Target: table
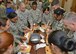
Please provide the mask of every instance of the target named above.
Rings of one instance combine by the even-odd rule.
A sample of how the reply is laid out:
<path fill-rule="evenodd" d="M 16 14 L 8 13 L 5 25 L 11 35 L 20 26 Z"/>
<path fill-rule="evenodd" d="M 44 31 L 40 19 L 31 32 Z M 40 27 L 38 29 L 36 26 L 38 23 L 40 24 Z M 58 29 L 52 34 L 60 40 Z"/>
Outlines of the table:
<path fill-rule="evenodd" d="M 33 44 L 33 43 L 29 41 L 29 45 L 33 46 L 32 47 L 30 53 L 33 54 L 52 54 L 51 49 L 50 50 L 49 46 L 43 47 L 45 48 L 40 48 L 37 50 L 35 50 L 35 45 L 37 44 Z M 47 40 L 46 37 L 47 36 L 45 32 L 43 33 L 44 32 L 39 32 L 39 34 L 43 34 L 41 35 L 45 36 L 45 42 Z"/>

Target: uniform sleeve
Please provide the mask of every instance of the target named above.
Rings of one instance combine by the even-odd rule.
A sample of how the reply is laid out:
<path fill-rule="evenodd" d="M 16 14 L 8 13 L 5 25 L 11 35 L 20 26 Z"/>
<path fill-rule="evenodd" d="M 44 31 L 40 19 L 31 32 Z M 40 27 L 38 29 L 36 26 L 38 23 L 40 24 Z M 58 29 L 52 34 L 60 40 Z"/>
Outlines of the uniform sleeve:
<path fill-rule="evenodd" d="M 45 19 L 44 13 L 42 16 L 42 23 L 45 24 L 46 24 Z"/>
<path fill-rule="evenodd" d="M 52 24 L 54 20 L 54 18 L 51 12 L 50 15 L 50 21 L 49 25 L 53 25 Z"/>
<path fill-rule="evenodd" d="M 29 10 L 28 15 L 28 20 L 30 24 L 30 26 L 33 26 L 33 21 L 31 16 L 31 12 Z"/>
<path fill-rule="evenodd" d="M 38 14 L 39 12 L 39 18 L 38 23 L 41 22 L 42 17 L 42 13 L 39 9 Z"/>

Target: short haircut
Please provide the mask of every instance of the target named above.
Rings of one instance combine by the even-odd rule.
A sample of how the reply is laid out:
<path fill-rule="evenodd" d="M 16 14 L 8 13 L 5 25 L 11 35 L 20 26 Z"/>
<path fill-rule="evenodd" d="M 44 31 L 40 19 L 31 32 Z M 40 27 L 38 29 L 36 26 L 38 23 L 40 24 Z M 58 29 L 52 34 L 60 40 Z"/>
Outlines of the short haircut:
<path fill-rule="evenodd" d="M 43 9 L 43 14 L 46 10 L 46 8 L 49 12 L 50 8 L 48 7 L 47 7 Z"/>
<path fill-rule="evenodd" d="M 37 5 L 37 2 L 33 1 L 35 2 L 32 2 L 32 5 Z"/>
<path fill-rule="evenodd" d="M 11 4 L 11 2 L 7 2 L 7 4 Z"/>
<path fill-rule="evenodd" d="M 8 19 L 12 19 L 16 17 L 18 15 L 14 12 L 10 12 L 7 16 Z"/>

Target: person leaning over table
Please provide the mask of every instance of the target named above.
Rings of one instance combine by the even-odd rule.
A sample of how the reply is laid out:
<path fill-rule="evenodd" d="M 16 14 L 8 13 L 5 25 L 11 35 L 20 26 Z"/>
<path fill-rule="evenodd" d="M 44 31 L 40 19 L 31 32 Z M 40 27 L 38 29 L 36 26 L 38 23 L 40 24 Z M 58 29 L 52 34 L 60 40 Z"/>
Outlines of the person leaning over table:
<path fill-rule="evenodd" d="M 43 9 L 43 13 L 42 17 L 43 15 L 42 19 L 42 23 L 47 25 L 50 26 L 52 24 L 53 20 L 52 16 L 50 14 L 50 9 L 51 8 L 47 7 Z"/>
<path fill-rule="evenodd" d="M 41 22 L 42 13 L 37 7 L 37 2 L 32 2 L 32 9 L 30 11 L 30 16 L 33 22 L 33 24 L 37 24 L 37 23 Z"/>
<path fill-rule="evenodd" d="M 64 19 L 63 14 L 65 11 L 63 9 L 57 8 L 58 9 L 54 10 L 54 12 L 53 16 L 55 20 L 53 22 L 51 26 L 52 26 L 52 30 L 63 30 L 64 32 L 64 28 L 63 19 Z"/>
<path fill-rule="evenodd" d="M 7 15 L 8 19 L 6 24 L 5 29 L 6 30 L 12 34 L 13 34 L 14 38 L 14 42 L 19 43 L 17 44 L 21 44 L 21 40 L 26 40 L 25 36 L 24 38 L 23 35 L 24 37 L 25 27 L 28 31 L 30 29 L 24 26 L 24 25 L 19 19 L 16 13 L 15 12 L 11 12 L 11 13 Z M 19 47 L 16 48 L 15 46 L 16 49 L 14 50 L 17 51 L 19 50 Z"/>
<path fill-rule="evenodd" d="M 13 45 L 13 39 L 14 41 L 13 35 L 10 33 L 9 33 L 3 29 L 3 25 L 0 21 L 0 54 L 13 54 L 13 47 L 12 43 Z M 6 50 L 6 48 L 7 48 L 7 49 Z"/>
<path fill-rule="evenodd" d="M 74 47 L 74 43 L 72 46 L 72 47 L 70 45 L 70 48 L 68 47 L 69 45 L 67 45 L 67 41 L 65 41 L 64 40 L 69 37 L 66 37 L 67 35 L 64 31 L 60 30 L 56 30 L 52 32 L 48 35 L 48 41 L 49 45 L 48 43 L 50 50 L 51 48 L 51 54 L 68 54 L 68 51 L 74 49 L 74 48 L 71 48 Z M 68 38 L 67 40 L 69 40 Z M 62 40 L 63 40 L 63 41 L 62 41 Z"/>
<path fill-rule="evenodd" d="M 51 20 L 52 22 L 56 19 L 53 18 L 54 10 L 58 8 L 61 8 L 59 4 L 59 0 L 54 0 L 51 2 L 51 6 L 49 7 L 50 11 L 50 17 L 53 19 Z"/>
<path fill-rule="evenodd" d="M 69 32 L 73 32 L 67 35 L 71 36 L 71 38 L 73 38 L 76 43 L 76 13 L 70 13 L 72 14 L 68 16 L 69 18 L 64 20 L 64 25 L 65 25 L 68 30 L 69 28 Z M 75 50 L 71 52 L 68 52 L 68 54 L 76 54 L 76 50 Z"/>
<path fill-rule="evenodd" d="M 31 20 L 29 9 L 28 11 L 25 7 L 27 6 L 22 2 L 20 2 L 19 5 L 19 7 L 16 11 L 17 14 L 20 20 L 25 26 L 32 27 L 33 22 L 32 24 L 32 18 Z"/>

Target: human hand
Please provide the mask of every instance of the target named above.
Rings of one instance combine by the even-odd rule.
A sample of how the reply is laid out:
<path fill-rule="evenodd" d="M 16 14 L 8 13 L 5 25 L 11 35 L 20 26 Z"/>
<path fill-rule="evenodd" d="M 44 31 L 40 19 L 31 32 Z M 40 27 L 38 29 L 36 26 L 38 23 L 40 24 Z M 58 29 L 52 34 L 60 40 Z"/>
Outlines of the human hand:
<path fill-rule="evenodd" d="M 22 40 L 26 40 L 27 38 L 22 36 L 20 37 Z"/>
<path fill-rule="evenodd" d="M 32 30 L 29 28 L 25 28 L 24 31 L 25 34 L 29 32 L 30 31 Z"/>

